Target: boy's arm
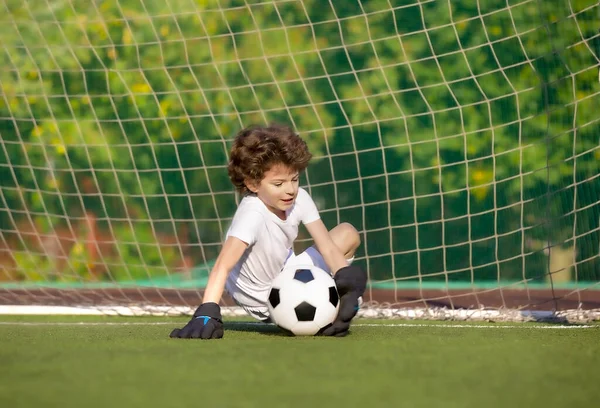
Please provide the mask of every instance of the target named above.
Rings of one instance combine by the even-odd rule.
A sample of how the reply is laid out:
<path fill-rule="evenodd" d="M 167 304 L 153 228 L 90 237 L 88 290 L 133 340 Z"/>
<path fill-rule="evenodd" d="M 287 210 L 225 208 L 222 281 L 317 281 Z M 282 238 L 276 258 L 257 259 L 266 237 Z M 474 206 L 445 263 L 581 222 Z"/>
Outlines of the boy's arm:
<path fill-rule="evenodd" d="M 342 252 L 333 241 L 326 227 L 321 219 L 317 219 L 317 220 L 304 225 L 313 239 L 317 248 L 323 257 L 326 263 L 334 274 L 339 270 L 347 266 L 347 261 Z"/>
<path fill-rule="evenodd" d="M 219 338 L 223 338 L 223 326 L 219 303 L 222 296 L 226 280 L 229 273 L 241 257 L 248 246 L 248 244 L 238 238 L 230 236 L 225 242 L 210 273 L 203 299 L 203 303 L 197 308 L 191 320 L 182 329 L 175 329 L 171 332 L 170 337 L 175 338 L 199 338 L 204 339 Z"/>
<path fill-rule="evenodd" d="M 248 244 L 236 237 L 230 236 L 226 240 L 210 273 L 203 299 L 203 303 L 211 302 L 218 303 L 222 296 L 226 280 L 230 272 L 241 257 L 248 246 Z"/>

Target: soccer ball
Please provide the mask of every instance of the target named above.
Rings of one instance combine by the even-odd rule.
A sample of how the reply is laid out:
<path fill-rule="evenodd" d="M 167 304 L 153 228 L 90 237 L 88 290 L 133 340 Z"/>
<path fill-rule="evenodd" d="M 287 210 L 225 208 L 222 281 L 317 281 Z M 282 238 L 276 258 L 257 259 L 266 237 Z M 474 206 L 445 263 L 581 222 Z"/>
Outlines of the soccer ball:
<path fill-rule="evenodd" d="M 291 266 L 286 268 L 273 280 L 267 303 L 271 318 L 279 327 L 295 335 L 314 335 L 331 324 L 336 318 L 339 307 L 339 297 L 334 280 L 328 273 L 317 267 L 311 266 Z"/>

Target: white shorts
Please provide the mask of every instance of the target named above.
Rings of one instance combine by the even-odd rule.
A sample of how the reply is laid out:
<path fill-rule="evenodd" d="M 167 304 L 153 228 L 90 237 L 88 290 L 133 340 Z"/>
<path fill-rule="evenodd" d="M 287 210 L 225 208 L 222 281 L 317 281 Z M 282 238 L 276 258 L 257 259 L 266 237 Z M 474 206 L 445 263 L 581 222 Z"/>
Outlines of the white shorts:
<path fill-rule="evenodd" d="M 304 265 L 302 266 L 310 265 L 315 266 L 331 274 L 331 272 L 320 252 L 313 246 L 311 246 L 299 255 L 295 255 L 292 251 L 285 262 L 283 267 L 284 269 L 290 266 L 299 265 Z M 269 312 L 267 306 L 257 307 L 249 307 L 237 302 L 236 303 L 241 307 L 251 316 L 256 319 L 265 322 L 270 322 Z M 347 260 L 350 265 L 354 259 L 353 258 Z"/>
<path fill-rule="evenodd" d="M 331 274 L 330 268 L 327 265 L 323 257 L 319 251 L 312 245 L 299 255 L 295 255 L 295 254 L 291 252 L 284 264 L 284 269 L 290 266 L 301 265 L 310 265 L 315 266 Z"/>

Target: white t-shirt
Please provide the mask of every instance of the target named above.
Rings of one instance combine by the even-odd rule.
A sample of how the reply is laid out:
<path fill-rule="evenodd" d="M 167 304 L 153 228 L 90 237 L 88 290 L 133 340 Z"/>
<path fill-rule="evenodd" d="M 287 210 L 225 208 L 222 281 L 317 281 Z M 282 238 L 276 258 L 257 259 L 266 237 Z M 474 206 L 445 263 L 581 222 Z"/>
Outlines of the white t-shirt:
<path fill-rule="evenodd" d="M 226 282 L 226 290 L 237 302 L 245 306 L 256 307 L 265 306 L 271 282 L 280 272 L 287 258 L 293 254 L 293 243 L 298 234 L 299 223 L 308 224 L 320 218 L 316 205 L 308 193 L 300 187 L 296 199 L 292 207 L 286 211 L 286 220 L 282 220 L 269 210 L 263 202 L 255 195 L 248 195 L 243 198 L 236 211 L 226 237 L 233 236 L 247 243 L 248 247 L 238 262 L 230 273 Z"/>

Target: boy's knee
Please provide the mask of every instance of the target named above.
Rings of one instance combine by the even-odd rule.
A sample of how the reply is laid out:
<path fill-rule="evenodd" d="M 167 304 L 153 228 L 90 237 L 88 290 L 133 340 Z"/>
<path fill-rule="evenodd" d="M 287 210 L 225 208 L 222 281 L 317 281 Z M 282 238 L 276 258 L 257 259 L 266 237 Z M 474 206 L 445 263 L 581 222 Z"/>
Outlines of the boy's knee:
<path fill-rule="evenodd" d="M 346 232 L 348 236 L 350 241 L 356 244 L 356 246 L 359 246 L 361 242 L 360 235 L 357 230 L 352 224 L 348 223 L 342 223 L 342 224 L 347 231 L 348 232 Z"/>
<path fill-rule="evenodd" d="M 338 225 L 341 230 L 341 234 L 346 247 L 348 248 L 348 252 L 353 252 L 359 247 L 361 242 L 360 235 L 354 226 L 349 223 L 345 222 Z"/>

